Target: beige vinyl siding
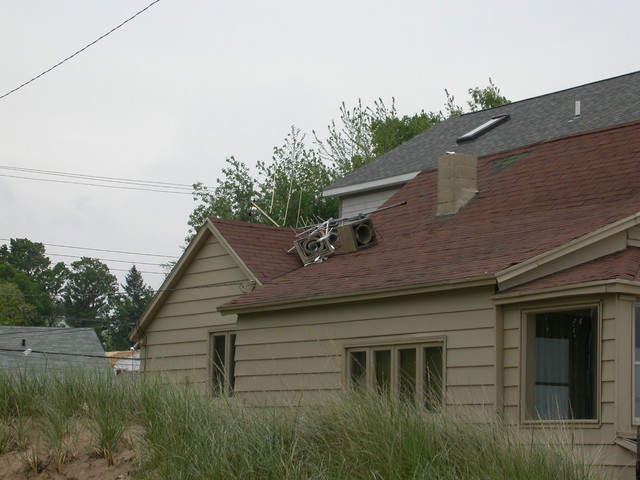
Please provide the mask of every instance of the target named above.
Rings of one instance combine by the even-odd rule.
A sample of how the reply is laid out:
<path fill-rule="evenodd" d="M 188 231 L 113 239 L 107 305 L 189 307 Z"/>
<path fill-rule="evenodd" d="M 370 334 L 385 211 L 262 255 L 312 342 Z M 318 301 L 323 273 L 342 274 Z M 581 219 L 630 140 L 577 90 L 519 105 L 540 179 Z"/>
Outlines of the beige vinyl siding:
<path fill-rule="evenodd" d="M 340 198 L 340 217 L 346 217 L 355 216 L 355 215 L 372 211 L 378 208 L 383 204 L 401 188 L 401 186 L 380 190 L 374 190 L 365 192 L 351 196 Z"/>
<path fill-rule="evenodd" d="M 182 382 L 187 381 L 205 385 L 209 378 L 210 332 L 220 328 L 232 328 L 236 321 L 235 315 L 223 316 L 217 311 L 217 307 L 243 294 L 238 285 L 221 286 L 204 288 L 190 288 L 205 285 L 230 282 L 241 282 L 249 279 L 213 235 L 209 235 L 200 250 L 174 286 L 175 290 L 170 293 L 145 331 L 143 354 L 143 368 L 145 372 L 163 372 L 173 381 Z"/>
<path fill-rule="evenodd" d="M 492 287 L 383 299 L 330 305 L 319 308 L 303 308 L 242 315 L 238 327 L 236 346 L 236 396 L 250 403 L 284 405 L 294 399 L 305 404 L 322 402 L 332 392 L 339 392 L 344 388 L 345 348 L 379 342 L 390 344 L 444 339 L 445 377 L 448 402 L 466 405 L 493 405 L 495 401 L 495 314 L 490 299 Z"/>
<path fill-rule="evenodd" d="M 604 466 L 619 478 L 634 478 L 635 472 L 633 468 L 623 468 L 628 464 L 633 464 L 635 456 L 614 443 L 617 433 L 633 431 L 630 424 L 631 378 L 631 349 L 627 345 L 622 349 L 620 343 L 629 343 L 632 333 L 632 315 L 633 301 L 623 302 L 614 294 L 597 296 L 570 297 L 559 300 L 531 303 L 504 307 L 503 354 L 503 393 L 505 418 L 513 423 L 522 424 L 521 400 L 523 395 L 521 382 L 523 377 L 522 338 L 521 328 L 524 310 L 541 308 L 546 310 L 571 305 L 577 306 L 599 304 L 601 321 L 599 333 L 599 405 L 598 422 L 591 423 L 569 422 L 565 426 L 571 425 L 574 442 L 583 446 L 584 450 L 598 456 L 598 463 Z M 621 378 L 616 365 L 627 365 L 622 367 L 624 380 L 616 390 L 616 383 Z M 618 411 L 621 406 L 630 413 L 622 414 Z"/>

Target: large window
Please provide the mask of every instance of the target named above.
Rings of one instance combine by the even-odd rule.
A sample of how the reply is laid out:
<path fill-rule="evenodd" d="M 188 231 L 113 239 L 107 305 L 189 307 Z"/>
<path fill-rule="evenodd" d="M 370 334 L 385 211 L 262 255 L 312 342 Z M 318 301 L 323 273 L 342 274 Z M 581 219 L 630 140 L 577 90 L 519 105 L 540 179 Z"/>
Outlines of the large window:
<path fill-rule="evenodd" d="M 429 409 L 434 409 L 441 405 L 443 400 L 443 342 L 430 342 L 428 343 L 372 346 L 351 348 L 347 349 L 347 365 L 348 377 L 351 387 L 355 389 L 364 389 L 382 394 L 388 394 L 397 396 L 407 401 L 420 403 Z"/>
<path fill-rule="evenodd" d="M 526 319 L 526 358 L 525 362 L 526 380 L 525 392 L 526 418 L 530 420 L 595 420 L 597 416 L 597 381 L 598 309 L 588 307 L 529 314 Z"/>
<path fill-rule="evenodd" d="M 210 376 L 212 388 L 215 395 L 232 394 L 235 381 L 234 367 L 235 347 L 236 334 L 232 332 L 220 332 L 210 334 Z"/>

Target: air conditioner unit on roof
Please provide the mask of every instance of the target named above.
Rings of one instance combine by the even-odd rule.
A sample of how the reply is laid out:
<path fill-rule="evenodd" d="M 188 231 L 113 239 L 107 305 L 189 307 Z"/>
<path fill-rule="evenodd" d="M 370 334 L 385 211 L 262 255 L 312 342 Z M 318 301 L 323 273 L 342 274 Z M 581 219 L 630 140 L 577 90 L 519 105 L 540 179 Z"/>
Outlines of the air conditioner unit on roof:
<path fill-rule="evenodd" d="M 307 265 L 316 262 L 321 257 L 323 259 L 333 254 L 335 250 L 330 241 L 330 237 L 324 237 L 321 231 L 320 231 L 308 236 L 294 241 L 294 245 L 304 265 Z"/>
<path fill-rule="evenodd" d="M 340 225 L 337 229 L 342 247 L 342 251 L 346 253 L 353 252 L 376 245 L 377 243 L 377 239 L 371 218 L 366 218 L 359 220 L 350 222 Z"/>

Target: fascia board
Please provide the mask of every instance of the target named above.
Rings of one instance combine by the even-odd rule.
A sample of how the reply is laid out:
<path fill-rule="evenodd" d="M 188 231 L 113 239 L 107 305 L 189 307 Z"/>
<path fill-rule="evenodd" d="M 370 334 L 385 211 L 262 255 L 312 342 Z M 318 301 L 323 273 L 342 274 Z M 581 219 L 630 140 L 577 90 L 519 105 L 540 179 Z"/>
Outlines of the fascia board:
<path fill-rule="evenodd" d="M 416 171 L 408 173 L 371 181 L 370 181 L 342 187 L 330 188 L 322 192 L 323 197 L 332 197 L 348 195 L 381 188 L 394 186 L 396 185 L 405 183 L 412 179 L 420 173 L 420 171 Z"/>
<path fill-rule="evenodd" d="M 540 254 L 516 265 L 507 268 L 496 273 L 498 285 L 502 284 L 536 268 L 558 259 L 559 258 L 614 235 L 636 225 L 640 224 L 640 211 L 634 214 L 570 241 L 560 246 Z"/>
<path fill-rule="evenodd" d="M 212 221 L 208 218 L 207 225 L 211 232 L 223 247 L 226 251 L 234 260 L 242 271 L 246 274 L 249 279 L 254 282 L 258 286 L 262 286 L 262 284 L 252 271 L 248 267 L 238 254 L 235 251 L 216 227 Z"/>
<path fill-rule="evenodd" d="M 476 277 L 452 280 L 423 285 L 406 286 L 372 291 L 356 292 L 318 297 L 293 300 L 284 300 L 279 302 L 265 303 L 257 305 L 230 307 L 223 305 L 217 308 L 221 315 L 253 313 L 333 304 L 372 300 L 403 295 L 409 295 L 483 286 L 495 286 L 495 276 L 488 275 Z"/>
<path fill-rule="evenodd" d="M 132 341 L 138 338 L 140 334 L 144 331 L 155 314 L 162 305 L 181 276 L 184 271 L 190 264 L 199 251 L 209 235 L 213 235 L 251 281 L 255 282 L 256 285 L 261 286 L 260 282 L 229 244 L 209 218 L 203 227 L 198 232 L 163 283 L 158 292 L 139 320 L 129 336 Z"/>
<path fill-rule="evenodd" d="M 161 286 L 149 305 L 145 310 L 129 335 L 129 340 L 135 341 L 144 330 L 164 301 L 185 269 L 191 262 L 193 258 L 200 249 L 207 236 L 212 233 L 208 225 L 206 223 L 197 233 L 193 240 L 189 244 L 169 274 L 165 279 Z"/>
<path fill-rule="evenodd" d="M 524 292 L 516 292 L 505 294 L 497 294 L 491 297 L 496 305 L 502 305 L 551 299 L 562 297 L 611 293 L 626 294 L 636 296 L 640 296 L 640 282 L 620 279 L 612 279 L 598 281 L 581 283 L 543 289 Z"/>

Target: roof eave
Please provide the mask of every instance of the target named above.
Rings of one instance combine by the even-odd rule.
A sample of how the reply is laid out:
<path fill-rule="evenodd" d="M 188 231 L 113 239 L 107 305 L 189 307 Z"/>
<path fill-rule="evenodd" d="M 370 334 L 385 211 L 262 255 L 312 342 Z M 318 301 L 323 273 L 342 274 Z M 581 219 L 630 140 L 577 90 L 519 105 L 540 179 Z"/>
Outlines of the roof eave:
<path fill-rule="evenodd" d="M 411 172 L 370 181 L 341 187 L 329 188 L 322 192 L 323 197 L 335 197 L 352 195 L 358 193 L 401 185 L 412 179 L 420 173 L 420 171 Z"/>
<path fill-rule="evenodd" d="M 129 335 L 129 340 L 134 341 L 139 340 L 147 327 L 152 320 L 159 309 L 164 303 L 171 290 L 182 275 L 184 271 L 190 264 L 199 251 L 208 234 L 213 235 L 248 277 L 258 285 L 262 285 L 253 273 L 236 253 L 210 219 L 208 220 L 198 232 L 163 283 L 154 298 L 132 330 Z"/>
<path fill-rule="evenodd" d="M 221 305 L 218 310 L 222 315 L 254 313 L 297 308 L 330 304 L 356 302 L 402 295 L 409 295 L 434 292 L 453 289 L 470 288 L 484 286 L 495 285 L 496 281 L 494 274 L 474 277 L 449 280 L 419 285 L 393 287 L 382 289 L 363 291 L 306 298 L 263 303 L 237 307 Z"/>
<path fill-rule="evenodd" d="M 640 296 L 640 282 L 622 279 L 610 279 L 604 280 L 585 282 L 554 287 L 545 288 L 528 291 L 518 291 L 510 293 L 499 293 L 491 297 L 496 305 L 503 305 L 540 300 L 544 300 L 562 297 L 588 295 L 609 293 L 626 294 L 636 296 Z"/>
<path fill-rule="evenodd" d="M 522 262 L 502 270 L 496 273 L 497 282 L 503 288 L 506 284 L 508 289 L 518 284 L 517 278 L 527 272 L 587 246 L 640 224 L 640 211 L 614 222 L 577 238 L 557 247 L 542 253 Z"/>

